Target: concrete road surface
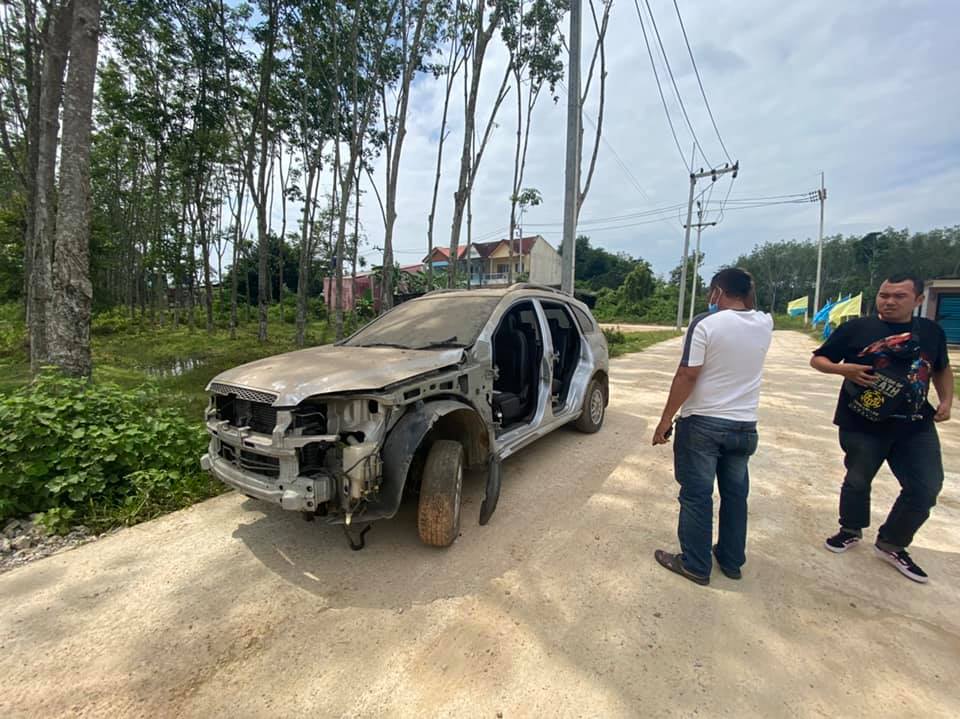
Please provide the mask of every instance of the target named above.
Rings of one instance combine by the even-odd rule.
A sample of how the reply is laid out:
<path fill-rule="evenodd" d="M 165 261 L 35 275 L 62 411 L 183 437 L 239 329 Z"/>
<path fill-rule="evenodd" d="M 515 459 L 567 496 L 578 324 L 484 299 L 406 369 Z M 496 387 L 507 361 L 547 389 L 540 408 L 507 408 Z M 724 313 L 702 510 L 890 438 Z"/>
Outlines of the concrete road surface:
<path fill-rule="evenodd" d="M 0 576 L 0 716 L 296 717 L 949 717 L 960 717 L 960 484 L 960 423 L 941 427 L 948 476 L 940 504 L 914 544 L 914 556 L 933 578 L 927 587 L 912 583 L 873 556 L 869 544 L 839 556 L 824 551 L 821 541 L 835 529 L 840 457 L 830 417 L 837 383 L 806 368 L 811 341 L 798 333 L 777 333 L 770 353 L 762 407 L 761 449 L 754 461 L 748 560 L 740 583 L 716 573 L 709 588 L 698 587 L 661 569 L 652 558 L 654 548 L 675 546 L 676 494 L 669 449 L 648 446 L 677 356 L 678 339 L 613 362 L 612 399 L 605 428 L 595 436 L 559 431 L 508 462 L 501 504 L 489 527 L 476 525 L 483 480 L 474 476 L 467 490 L 462 536 L 449 551 L 419 545 L 410 506 L 394 521 L 373 527 L 366 551 L 350 552 L 339 528 L 310 524 L 234 493 Z M 875 484 L 874 528 L 895 496 L 895 482 L 885 469 Z"/>

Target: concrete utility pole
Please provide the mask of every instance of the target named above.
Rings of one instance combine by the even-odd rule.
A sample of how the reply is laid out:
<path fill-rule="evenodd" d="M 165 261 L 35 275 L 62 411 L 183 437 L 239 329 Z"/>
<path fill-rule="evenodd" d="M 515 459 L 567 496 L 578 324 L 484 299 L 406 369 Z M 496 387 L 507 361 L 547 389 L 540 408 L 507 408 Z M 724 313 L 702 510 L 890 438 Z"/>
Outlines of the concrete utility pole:
<path fill-rule="evenodd" d="M 721 176 L 728 173 L 733 173 L 733 177 L 736 178 L 739 170 L 739 162 L 735 162 L 733 166 L 726 164 L 721 168 L 710 169 L 706 171 L 702 170 L 690 174 L 690 190 L 688 202 L 688 208 L 681 265 L 681 274 L 679 286 L 679 296 L 676 323 L 676 329 L 680 331 L 682 324 L 686 286 L 687 264 L 689 249 L 690 234 L 692 226 L 692 215 L 695 187 L 698 179 L 709 177 L 713 183 Z"/>
<path fill-rule="evenodd" d="M 820 308 L 820 295 L 821 283 L 822 261 L 823 237 L 824 215 L 824 208 L 826 197 L 826 191 L 824 183 L 824 173 L 821 171 L 821 186 L 818 192 L 820 204 L 820 215 L 818 241 L 817 270 L 816 275 L 815 294 L 813 312 L 814 317 Z"/>
<path fill-rule="evenodd" d="M 695 308 L 695 301 L 700 262 L 701 233 L 704 227 L 716 226 L 717 222 L 702 223 L 704 211 L 701 204 L 698 200 L 698 221 L 695 226 L 697 229 L 697 234 L 696 247 L 694 256 L 695 260 L 693 275 L 691 282 L 691 295 L 688 325 L 693 319 Z"/>
<path fill-rule="evenodd" d="M 575 236 L 577 220 L 577 197 L 579 190 L 579 180 L 580 148 L 579 143 L 581 119 L 580 112 L 580 57 L 581 35 L 581 0 L 570 0 L 570 27 L 569 38 L 567 120 L 564 213 L 563 225 L 561 290 L 570 295 L 574 294 L 575 242 Z"/>

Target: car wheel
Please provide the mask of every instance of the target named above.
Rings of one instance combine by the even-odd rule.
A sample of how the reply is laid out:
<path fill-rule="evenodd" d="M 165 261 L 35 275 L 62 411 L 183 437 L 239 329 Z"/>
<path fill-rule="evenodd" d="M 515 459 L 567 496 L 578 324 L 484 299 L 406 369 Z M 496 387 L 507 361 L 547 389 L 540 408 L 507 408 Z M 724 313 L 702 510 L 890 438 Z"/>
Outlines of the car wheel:
<path fill-rule="evenodd" d="M 446 440 L 436 440 L 428 453 L 423 473 L 418 508 L 418 533 L 424 543 L 432 546 L 443 547 L 450 546 L 458 536 L 460 524 L 462 483 L 463 479 L 463 448 L 459 442 Z"/>
<path fill-rule="evenodd" d="M 603 387 L 597 379 L 593 379 L 588 386 L 585 396 L 581 415 L 575 422 L 575 428 L 584 433 L 596 433 L 602 426 L 605 415 L 605 397 Z"/>

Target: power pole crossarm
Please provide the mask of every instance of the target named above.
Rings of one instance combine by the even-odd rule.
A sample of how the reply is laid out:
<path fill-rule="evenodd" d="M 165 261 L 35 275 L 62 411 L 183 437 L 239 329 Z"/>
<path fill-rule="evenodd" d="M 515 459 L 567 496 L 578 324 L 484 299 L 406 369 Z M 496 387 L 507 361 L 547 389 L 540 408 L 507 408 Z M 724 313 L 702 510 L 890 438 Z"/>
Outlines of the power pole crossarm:
<path fill-rule="evenodd" d="M 686 285 L 687 267 L 691 228 L 695 226 L 692 222 L 693 203 L 696 183 L 698 179 L 710 178 L 713 183 L 721 176 L 732 172 L 735 179 L 739 171 L 739 162 L 735 162 L 732 166 L 726 164 L 724 167 L 707 170 L 702 169 L 689 175 L 690 181 L 690 189 L 688 203 L 687 219 L 684 226 L 685 230 L 681 267 L 678 304 L 676 322 L 676 329 L 680 330 L 682 325 Z"/>

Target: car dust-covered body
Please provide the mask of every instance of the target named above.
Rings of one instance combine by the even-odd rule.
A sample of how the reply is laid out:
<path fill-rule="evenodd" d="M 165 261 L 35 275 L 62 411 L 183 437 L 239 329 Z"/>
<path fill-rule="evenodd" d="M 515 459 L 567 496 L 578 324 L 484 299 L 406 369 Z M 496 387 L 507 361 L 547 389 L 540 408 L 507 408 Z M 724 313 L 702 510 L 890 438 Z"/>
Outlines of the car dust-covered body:
<path fill-rule="evenodd" d="M 500 462 L 542 436 L 570 422 L 586 433 L 600 429 L 608 400 L 608 356 L 605 338 L 584 304 L 549 288 L 516 284 L 508 289 L 435 292 L 399 305 L 336 345 L 316 347 L 266 358 L 223 372 L 210 382 L 206 425 L 212 439 L 201 465 L 225 483 L 254 498 L 278 504 L 281 508 L 351 527 L 395 516 L 405 491 L 418 492 L 418 532 L 426 544 L 449 546 L 459 533 L 462 476 L 466 466 L 486 466 L 488 473 L 480 520 L 485 525 L 496 507 L 500 486 Z"/>

